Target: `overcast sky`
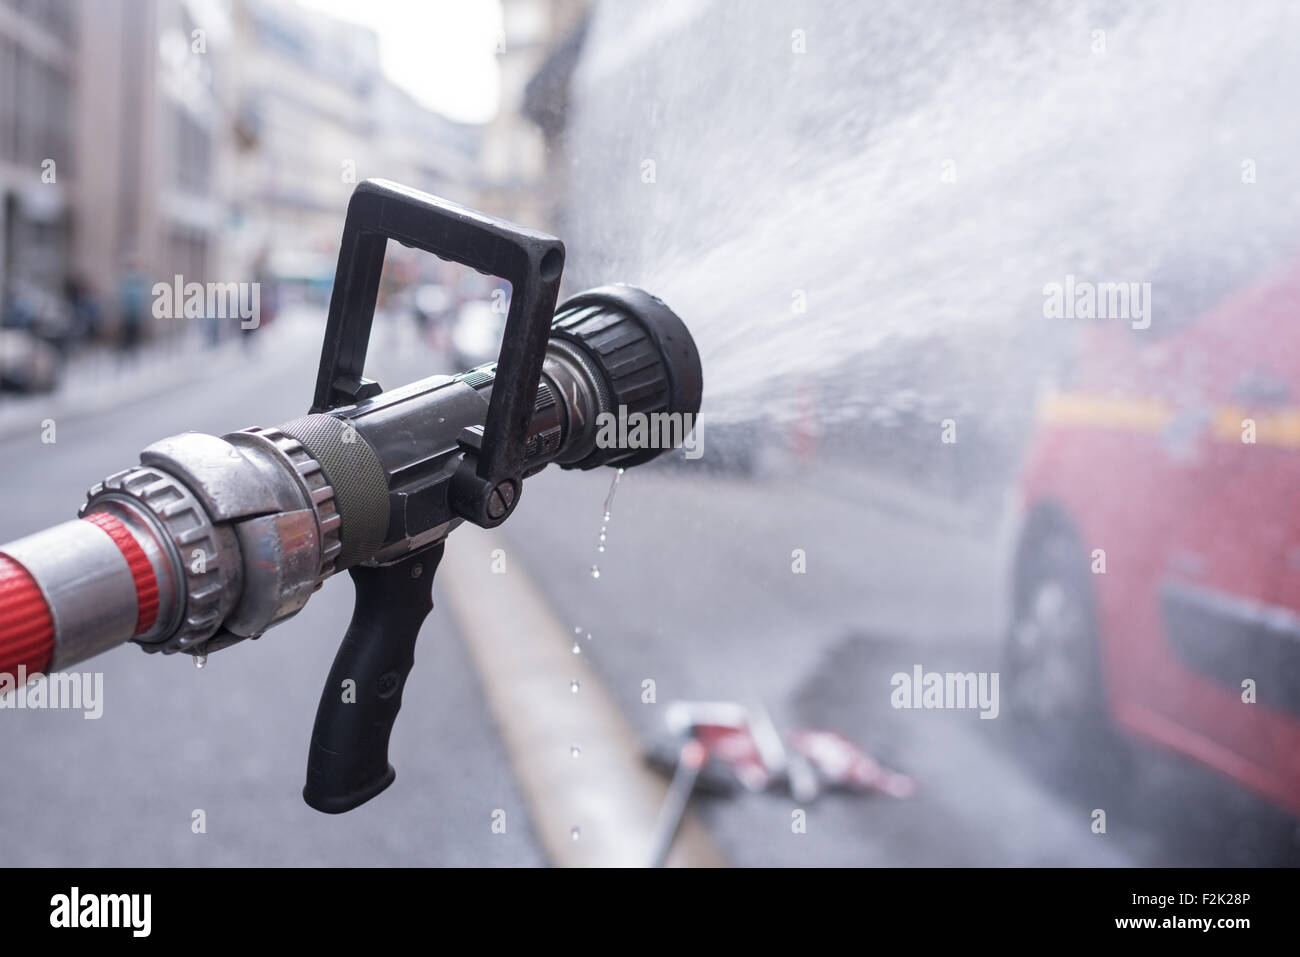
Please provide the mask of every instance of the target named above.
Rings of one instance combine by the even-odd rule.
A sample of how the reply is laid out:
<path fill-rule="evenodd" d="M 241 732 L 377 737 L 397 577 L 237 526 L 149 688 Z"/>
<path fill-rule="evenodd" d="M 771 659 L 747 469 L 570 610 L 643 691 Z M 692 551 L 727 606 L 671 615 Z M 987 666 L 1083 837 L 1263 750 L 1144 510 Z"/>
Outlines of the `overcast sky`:
<path fill-rule="evenodd" d="M 451 118 L 466 122 L 486 122 L 495 115 L 499 93 L 499 79 L 494 49 L 501 30 L 501 9 L 496 0 L 311 0 L 297 0 L 303 7 L 326 12 L 342 20 L 365 24 L 378 33 L 385 73 L 423 104 Z"/>

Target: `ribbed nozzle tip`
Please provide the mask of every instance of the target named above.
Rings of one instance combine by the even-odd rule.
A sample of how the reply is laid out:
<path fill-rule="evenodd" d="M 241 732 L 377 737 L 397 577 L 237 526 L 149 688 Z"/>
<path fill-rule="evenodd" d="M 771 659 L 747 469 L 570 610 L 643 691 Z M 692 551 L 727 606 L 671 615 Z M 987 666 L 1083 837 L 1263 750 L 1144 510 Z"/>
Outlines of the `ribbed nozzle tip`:
<path fill-rule="evenodd" d="M 552 339 L 565 340 L 582 351 L 601 379 L 600 412 L 613 416 L 618 443 L 603 442 L 581 461 L 564 466 L 586 469 L 604 465 L 627 467 L 647 462 L 674 445 L 659 441 L 652 447 L 636 444 L 638 435 L 658 438 L 665 434 L 663 415 L 674 417 L 672 434 L 679 438 L 689 432 L 700 409 L 702 390 L 702 370 L 698 349 L 684 322 L 660 299 L 637 287 L 619 284 L 599 287 L 572 297 L 559 306 L 552 328 Z"/>

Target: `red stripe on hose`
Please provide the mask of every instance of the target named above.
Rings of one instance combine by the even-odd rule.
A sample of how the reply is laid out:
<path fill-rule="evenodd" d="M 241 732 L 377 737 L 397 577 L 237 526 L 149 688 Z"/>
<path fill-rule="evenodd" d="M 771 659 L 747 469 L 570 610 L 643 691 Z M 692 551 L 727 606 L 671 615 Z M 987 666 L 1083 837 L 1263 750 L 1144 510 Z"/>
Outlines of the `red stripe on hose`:
<path fill-rule="evenodd" d="M 134 636 L 142 635 L 150 629 L 156 621 L 160 605 L 158 583 L 152 566 L 147 556 L 129 529 L 117 518 L 107 513 L 95 512 L 82 518 L 103 529 L 113 540 L 126 560 L 135 583 L 138 606 L 138 613 Z"/>
<path fill-rule="evenodd" d="M 33 577 L 20 565 L 6 555 L 0 554 L 0 673 L 16 675 L 20 666 L 25 666 L 28 674 L 43 672 L 51 661 L 54 642 L 54 629 L 53 618 L 42 594 Z"/>

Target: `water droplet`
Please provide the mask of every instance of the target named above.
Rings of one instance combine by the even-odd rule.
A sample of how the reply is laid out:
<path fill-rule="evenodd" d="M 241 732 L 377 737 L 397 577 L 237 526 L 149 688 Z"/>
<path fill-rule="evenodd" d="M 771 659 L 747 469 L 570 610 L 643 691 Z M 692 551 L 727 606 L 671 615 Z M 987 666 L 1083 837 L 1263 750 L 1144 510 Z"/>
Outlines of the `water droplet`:
<path fill-rule="evenodd" d="M 598 552 L 601 553 L 605 552 L 605 545 L 601 543 L 598 547 Z"/>
<path fill-rule="evenodd" d="M 581 750 L 579 746 L 575 744 L 571 746 L 571 755 L 573 758 L 577 758 L 581 755 Z"/>
<path fill-rule="evenodd" d="M 203 669 L 207 662 L 207 655 L 203 654 L 194 656 L 194 661 L 196 669 Z"/>
<path fill-rule="evenodd" d="M 577 694 L 580 688 L 580 682 L 576 679 L 571 680 L 570 689 L 572 694 Z"/>
<path fill-rule="evenodd" d="M 593 579 L 599 579 L 600 575 L 600 571 L 597 565 L 593 564 L 591 567 L 591 571 L 590 574 Z"/>
<path fill-rule="evenodd" d="M 575 841 L 579 840 L 580 836 L 580 829 L 576 826 L 571 829 L 571 840 Z"/>
<path fill-rule="evenodd" d="M 591 633 L 588 632 L 586 635 L 586 640 L 591 642 L 592 638 L 592 637 Z"/>
<path fill-rule="evenodd" d="M 579 643 L 575 641 L 572 647 L 572 652 L 575 656 L 581 654 L 581 647 Z"/>
<path fill-rule="evenodd" d="M 611 513 L 612 505 L 618 485 L 624 471 L 621 467 L 616 473 L 612 481 L 604 504 L 603 513 L 603 520 L 607 525 L 611 518 Z"/>
<path fill-rule="evenodd" d="M 574 635 L 578 635 L 582 634 L 583 629 L 581 627 L 575 626 L 574 631 Z"/>

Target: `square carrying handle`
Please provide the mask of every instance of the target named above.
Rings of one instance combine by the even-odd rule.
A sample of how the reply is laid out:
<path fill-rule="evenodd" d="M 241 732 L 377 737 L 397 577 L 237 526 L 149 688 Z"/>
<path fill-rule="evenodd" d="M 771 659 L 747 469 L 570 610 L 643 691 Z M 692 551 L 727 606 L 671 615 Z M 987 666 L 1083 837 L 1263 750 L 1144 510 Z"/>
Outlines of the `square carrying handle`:
<path fill-rule="evenodd" d="M 467 456 L 451 485 L 451 504 L 460 515 L 486 527 L 504 520 L 519 497 L 526 442 L 564 263 L 564 245 L 553 236 L 482 214 L 443 199 L 381 179 L 368 179 L 357 185 L 348 206 L 311 412 L 321 413 L 374 396 L 382 389 L 362 376 L 388 238 L 511 282 L 512 292 L 489 408 L 482 433 L 463 436 Z"/>

